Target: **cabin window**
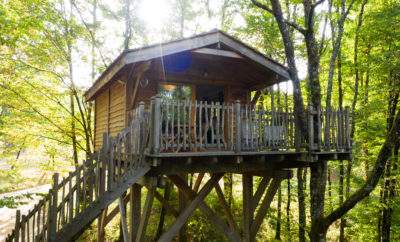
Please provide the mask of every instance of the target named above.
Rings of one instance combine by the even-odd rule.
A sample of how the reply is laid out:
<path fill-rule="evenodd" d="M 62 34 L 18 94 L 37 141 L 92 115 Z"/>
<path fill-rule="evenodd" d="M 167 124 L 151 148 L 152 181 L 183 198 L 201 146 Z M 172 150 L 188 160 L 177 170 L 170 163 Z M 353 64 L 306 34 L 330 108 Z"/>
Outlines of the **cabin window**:
<path fill-rule="evenodd" d="M 159 85 L 159 89 L 158 92 L 160 96 L 161 94 L 161 98 L 171 100 L 192 100 L 192 97 L 193 91 L 191 86 L 179 84 L 165 83 Z"/>

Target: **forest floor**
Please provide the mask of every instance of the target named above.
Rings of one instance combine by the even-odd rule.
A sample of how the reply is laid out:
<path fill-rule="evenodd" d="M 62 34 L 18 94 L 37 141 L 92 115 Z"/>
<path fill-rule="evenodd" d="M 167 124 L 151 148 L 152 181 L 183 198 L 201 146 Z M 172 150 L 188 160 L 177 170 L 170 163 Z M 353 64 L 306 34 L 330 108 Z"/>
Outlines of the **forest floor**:
<path fill-rule="evenodd" d="M 4 241 L 6 237 L 12 230 L 14 226 L 15 222 L 15 217 L 17 209 L 21 210 L 21 214 L 27 214 L 29 210 L 33 208 L 36 203 L 42 198 L 41 194 L 47 193 L 50 188 L 50 184 L 45 184 L 47 185 L 43 185 L 21 190 L 8 193 L 0 194 L 0 201 L 9 201 L 10 203 L 14 203 L 14 206 L 10 207 L 5 206 L 1 207 L 0 205 L 0 241 Z"/>

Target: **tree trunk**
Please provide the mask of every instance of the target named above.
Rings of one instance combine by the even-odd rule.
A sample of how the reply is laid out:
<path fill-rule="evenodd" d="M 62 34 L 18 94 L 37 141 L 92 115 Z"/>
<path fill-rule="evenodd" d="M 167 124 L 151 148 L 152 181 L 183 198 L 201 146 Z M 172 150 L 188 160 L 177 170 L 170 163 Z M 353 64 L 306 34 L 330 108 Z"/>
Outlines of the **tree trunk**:
<path fill-rule="evenodd" d="M 344 96 L 342 84 L 342 59 L 341 50 L 339 50 L 338 55 L 337 62 L 338 76 L 337 74 L 338 82 L 338 95 L 339 109 L 342 113 L 343 109 L 343 96 Z M 339 205 L 342 205 L 344 200 L 344 161 L 340 159 L 339 164 L 339 175 L 340 173 L 339 180 Z M 339 240 L 340 242 L 344 242 L 345 240 L 344 230 L 345 224 L 345 218 L 342 217 L 340 220 L 339 231 Z M 344 127 L 342 127 L 342 130 L 344 130 Z M 349 175 L 350 177 L 350 172 Z"/>
<path fill-rule="evenodd" d="M 329 207 L 329 211 L 332 211 L 333 207 L 332 192 L 332 187 L 331 174 L 331 170 L 328 166 L 327 170 L 327 174 L 328 190 L 328 199 Z"/>
<path fill-rule="evenodd" d="M 228 206 L 231 207 L 233 203 L 233 175 L 232 173 L 228 173 L 224 175 L 224 192 L 227 202 Z"/>
<path fill-rule="evenodd" d="M 291 199 L 291 187 L 290 178 L 288 178 L 287 181 L 287 198 L 286 215 L 286 225 L 287 241 L 291 241 L 292 240 L 291 235 L 290 215 Z"/>
<path fill-rule="evenodd" d="M 282 193 L 281 186 L 279 186 L 278 191 L 278 201 L 277 214 L 276 231 L 275 236 L 275 240 L 281 240 L 281 223 L 282 211 L 281 207 L 282 203 Z"/>
<path fill-rule="evenodd" d="M 306 211 L 305 204 L 304 185 L 303 174 L 305 170 L 302 168 L 298 168 L 297 171 L 297 176 L 298 188 L 297 186 L 298 193 L 298 197 L 299 217 L 299 222 L 298 220 L 299 226 L 299 241 L 301 242 L 305 242 L 306 240 L 305 236 L 306 220 Z"/>
<path fill-rule="evenodd" d="M 393 209 L 392 208 L 392 203 L 395 193 L 395 187 L 396 181 L 394 177 L 393 179 L 392 168 L 397 169 L 397 165 L 394 161 L 398 153 L 398 143 L 393 148 L 392 153 L 392 157 L 386 161 L 383 190 L 382 203 L 385 205 L 382 211 L 381 228 L 381 241 L 390 241 L 391 221 Z M 387 128 L 388 132 L 392 127 L 396 112 L 397 105 L 399 101 L 399 93 L 400 91 L 394 88 L 397 86 L 397 81 L 392 79 L 390 84 L 392 89 L 390 92 L 389 102 L 388 109 Z M 392 75 L 389 75 L 389 78 L 392 78 Z"/>
<path fill-rule="evenodd" d="M 326 241 L 326 230 L 328 230 L 324 228 L 324 206 L 325 192 L 327 176 L 327 161 L 320 161 L 311 166 L 310 190 L 311 200 L 311 222 L 310 241 Z"/>
<path fill-rule="evenodd" d="M 130 42 L 132 37 L 132 20 L 130 16 L 131 14 L 131 8 L 130 10 L 131 4 L 131 0 L 125 0 L 124 5 L 125 17 L 125 23 L 124 42 L 124 50 L 129 49 Z"/>
<path fill-rule="evenodd" d="M 164 223 L 166 212 L 166 210 L 164 206 L 162 206 L 160 213 L 159 223 L 158 226 L 156 234 L 156 239 L 158 240 L 164 231 L 163 226 L 164 228 Z M 173 186 L 173 185 L 171 182 L 167 181 L 166 187 L 164 193 L 164 199 L 165 201 L 169 201 L 171 190 Z"/>
<path fill-rule="evenodd" d="M 182 212 L 186 207 L 187 203 L 186 198 L 183 192 L 181 192 L 178 188 L 178 201 L 179 211 Z M 179 233 L 178 238 L 179 242 L 185 242 L 189 240 L 187 238 L 186 225 L 183 225 L 179 231 Z M 187 184 L 188 178 L 186 174 L 182 174 L 181 177 Z"/>

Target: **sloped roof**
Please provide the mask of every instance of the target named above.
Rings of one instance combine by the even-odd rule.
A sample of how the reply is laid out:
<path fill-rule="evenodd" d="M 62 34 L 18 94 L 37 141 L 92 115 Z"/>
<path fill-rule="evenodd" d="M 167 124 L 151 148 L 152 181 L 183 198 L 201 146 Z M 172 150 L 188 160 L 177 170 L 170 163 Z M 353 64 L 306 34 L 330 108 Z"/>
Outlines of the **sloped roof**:
<path fill-rule="evenodd" d="M 87 100 L 91 100 L 102 87 L 112 81 L 113 76 L 119 72 L 124 66 L 129 64 L 146 61 L 164 56 L 175 54 L 180 52 L 193 50 L 212 45 L 218 44 L 222 44 L 228 47 L 233 51 L 246 58 L 250 59 L 265 68 L 275 73 L 283 79 L 289 79 L 287 67 L 269 58 L 260 52 L 237 39 L 227 34 L 220 30 L 214 30 L 209 32 L 204 33 L 190 37 L 171 41 L 123 51 L 107 68 L 90 88 L 86 91 L 85 96 Z"/>

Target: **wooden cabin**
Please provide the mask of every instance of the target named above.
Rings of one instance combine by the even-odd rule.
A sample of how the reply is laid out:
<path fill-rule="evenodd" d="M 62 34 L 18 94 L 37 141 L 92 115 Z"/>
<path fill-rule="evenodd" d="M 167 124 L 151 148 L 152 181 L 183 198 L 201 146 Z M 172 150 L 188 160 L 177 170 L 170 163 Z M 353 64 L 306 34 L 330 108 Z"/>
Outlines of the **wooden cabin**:
<path fill-rule="evenodd" d="M 104 241 L 105 227 L 119 212 L 124 241 L 142 241 L 146 240 L 173 241 L 176 235 L 184 241 L 185 230 L 184 226 L 195 209 L 199 208 L 211 224 L 230 241 L 254 241 L 282 180 L 292 178 L 292 168 L 306 167 L 323 160 L 349 160 L 351 152 L 349 110 L 330 111 L 307 109 L 302 121 L 306 128 L 296 127 L 293 109 L 286 102 L 285 106 L 272 105 L 254 105 L 260 91 L 273 85 L 289 79 L 287 68 L 224 32 L 218 30 L 187 38 L 125 51 L 112 63 L 86 93 L 87 100 L 95 102 L 95 154 L 59 182 L 57 173 L 54 177 L 52 190 L 25 216 L 17 215 L 15 230 L 9 236 L 7 241 L 72 241 L 78 238 L 94 220 L 98 219 L 97 241 Z M 218 182 L 224 174 L 239 174 L 242 178 L 242 217 L 240 230 Z M 175 220 L 161 236 L 145 235 L 150 216 L 154 197 Z M 214 187 L 223 211 L 216 211 L 206 204 L 205 198 Z M 178 190 L 178 202 L 168 202 L 166 179 L 170 180 Z M 146 198 L 142 208 L 142 188 L 147 188 Z M 185 178 L 188 174 L 196 177 L 192 185 Z M 159 231 L 163 231 L 164 215 L 160 216 Z M 253 177 L 261 177 L 258 187 L 253 184 Z M 157 191 L 156 187 L 165 190 L 163 198 Z M 118 199 L 118 207 L 109 206 Z M 125 205 L 129 200 L 130 206 L 128 211 Z"/>
<path fill-rule="evenodd" d="M 142 103 L 144 112 L 150 115 L 151 99 L 159 99 L 156 122 L 148 121 L 149 127 L 148 131 L 153 133 L 151 140 L 156 146 L 157 151 L 165 152 L 238 151 L 292 150 L 311 146 L 304 140 L 296 140 L 296 128 L 294 124 L 294 115 L 290 107 L 267 110 L 254 106 L 255 100 L 251 100 L 251 93 L 271 86 L 289 79 L 287 68 L 233 37 L 219 30 L 216 30 L 192 37 L 125 51 L 113 62 L 86 93 L 87 100 L 95 102 L 95 132 L 94 136 L 95 150 L 99 150 L 102 146 L 103 133 L 115 138 L 123 129 L 132 126 L 133 118 Z M 316 150 L 345 149 L 349 147 L 348 129 L 341 128 L 349 119 L 336 113 L 326 122 L 320 121 L 318 129 L 326 130 L 313 139 Z M 323 117 L 321 109 L 309 114 Z"/>
<path fill-rule="evenodd" d="M 238 100 L 243 104 L 249 104 L 252 91 L 259 90 L 289 79 L 286 67 L 267 57 L 261 53 L 238 40 L 220 31 L 214 31 L 175 41 L 124 51 L 106 70 L 86 93 L 87 101 L 95 101 L 95 149 L 98 150 L 102 144 L 102 133 L 108 133 L 114 137 L 127 126 L 130 120 L 129 114 L 142 102 L 148 106 L 152 97 L 158 94 L 165 98 L 175 96 L 177 101 L 188 100 L 192 103 L 207 102 L 208 104 L 215 103 L 233 103 Z"/>

